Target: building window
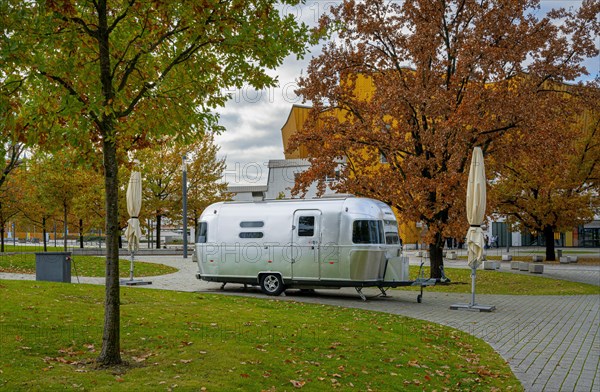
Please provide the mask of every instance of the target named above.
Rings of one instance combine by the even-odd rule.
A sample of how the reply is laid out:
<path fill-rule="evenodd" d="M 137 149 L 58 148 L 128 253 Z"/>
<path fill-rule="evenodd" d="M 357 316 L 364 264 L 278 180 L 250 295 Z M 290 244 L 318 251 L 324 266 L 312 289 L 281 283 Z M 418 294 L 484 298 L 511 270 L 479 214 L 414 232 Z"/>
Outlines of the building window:
<path fill-rule="evenodd" d="M 375 220 L 357 220 L 353 222 L 352 239 L 353 243 L 360 244 L 384 244 L 383 224 L 381 221 Z"/>
<path fill-rule="evenodd" d="M 315 217 L 313 216 L 301 216 L 300 218 L 299 216 L 298 227 L 298 236 L 303 236 L 310 237 L 314 236 L 315 222 Z"/>
<path fill-rule="evenodd" d="M 325 176 L 325 182 L 330 182 L 339 181 L 341 174 L 340 170 L 335 170 L 330 174 Z"/>
<path fill-rule="evenodd" d="M 240 227 L 245 228 L 257 228 L 262 227 L 264 226 L 264 222 L 260 221 L 244 221 L 240 223 Z"/>
<path fill-rule="evenodd" d="M 261 232 L 241 232 L 239 235 L 240 238 L 249 239 L 263 238 L 263 233 Z"/>

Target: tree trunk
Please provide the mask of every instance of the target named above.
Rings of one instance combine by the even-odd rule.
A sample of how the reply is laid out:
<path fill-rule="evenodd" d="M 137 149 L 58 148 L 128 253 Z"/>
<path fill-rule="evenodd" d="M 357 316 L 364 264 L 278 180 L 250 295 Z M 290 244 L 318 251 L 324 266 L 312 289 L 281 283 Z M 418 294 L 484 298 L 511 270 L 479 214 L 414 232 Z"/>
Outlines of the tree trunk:
<path fill-rule="evenodd" d="M 443 238 L 440 234 L 436 234 L 435 238 L 433 242 L 429 244 L 430 263 L 431 267 L 430 274 L 430 278 L 433 278 L 439 281 L 444 277 L 443 272 Z"/>
<path fill-rule="evenodd" d="M 108 366 L 117 365 L 122 363 L 120 352 L 120 295 L 118 259 L 119 253 L 118 244 L 119 230 L 118 191 L 119 185 L 118 178 L 117 139 L 114 129 L 114 119 L 108 109 L 97 123 L 102 135 L 103 147 L 103 161 L 105 181 L 106 231 L 106 263 L 104 327 L 102 341 L 102 348 L 98 361 L 101 365 Z M 107 4 L 106 0 L 97 0 L 96 5 L 98 16 L 97 38 L 99 53 L 100 76 L 104 100 L 103 105 L 109 109 L 114 97 L 114 88 L 112 84 L 112 75 L 109 39 L 109 34 Z"/>
<path fill-rule="evenodd" d="M 79 236 L 80 248 L 83 249 L 84 247 L 83 227 L 83 223 L 82 219 L 79 219 Z"/>
<path fill-rule="evenodd" d="M 156 216 L 156 249 L 160 249 L 161 247 L 160 234 L 161 236 L 161 216 L 162 215 L 158 214 Z"/>
<path fill-rule="evenodd" d="M 554 231 L 552 227 L 548 225 L 544 227 L 543 232 L 545 238 L 546 246 L 546 261 L 554 261 L 556 260 L 555 256 L 554 235 Z"/>
<path fill-rule="evenodd" d="M 0 225 L 0 252 L 2 252 L 2 254 L 5 250 L 4 241 L 5 230 L 5 227 L 2 223 L 2 225 Z"/>
<path fill-rule="evenodd" d="M 46 217 L 42 217 L 42 222 L 43 240 L 43 246 L 44 252 L 47 252 L 47 238 L 46 221 Z"/>
<path fill-rule="evenodd" d="M 122 362 L 120 354 L 120 291 L 118 269 L 118 236 L 119 232 L 118 221 L 118 168 L 116 150 L 114 142 L 104 140 L 104 157 L 106 204 L 106 269 L 105 292 L 105 306 L 104 329 L 102 341 L 102 351 L 97 361 L 104 365 L 116 365 Z"/>

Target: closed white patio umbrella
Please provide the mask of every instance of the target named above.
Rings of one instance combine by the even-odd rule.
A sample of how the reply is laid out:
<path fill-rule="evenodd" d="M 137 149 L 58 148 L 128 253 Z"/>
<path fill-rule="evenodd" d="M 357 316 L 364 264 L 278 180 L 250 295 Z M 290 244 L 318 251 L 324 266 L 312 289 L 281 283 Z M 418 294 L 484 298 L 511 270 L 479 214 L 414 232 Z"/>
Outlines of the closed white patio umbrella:
<path fill-rule="evenodd" d="M 472 270 L 471 274 L 472 282 L 472 296 L 470 304 L 460 304 L 452 305 L 450 309 L 465 309 L 479 311 L 493 311 L 496 306 L 480 305 L 476 304 L 475 299 L 475 288 L 476 270 L 483 260 L 485 241 L 484 235 L 481 226 L 485 218 L 486 204 L 486 182 L 485 169 L 482 151 L 480 147 L 475 147 L 473 151 L 467 188 L 466 203 L 467 220 L 470 226 L 466 235 L 468 249 L 467 253 L 468 259 L 468 263 Z"/>
<path fill-rule="evenodd" d="M 142 199 L 142 184 L 140 171 L 132 171 L 129 181 L 126 194 L 126 200 L 128 213 L 130 217 L 125 233 L 126 238 L 128 242 L 128 247 L 131 256 L 130 267 L 130 276 L 129 280 L 123 280 L 122 283 L 127 285 L 142 284 L 150 284 L 151 282 L 142 281 L 138 280 L 134 280 L 134 262 L 135 252 L 139 250 L 139 244 L 141 236 L 141 230 L 139 220 L 139 214 L 141 209 Z"/>

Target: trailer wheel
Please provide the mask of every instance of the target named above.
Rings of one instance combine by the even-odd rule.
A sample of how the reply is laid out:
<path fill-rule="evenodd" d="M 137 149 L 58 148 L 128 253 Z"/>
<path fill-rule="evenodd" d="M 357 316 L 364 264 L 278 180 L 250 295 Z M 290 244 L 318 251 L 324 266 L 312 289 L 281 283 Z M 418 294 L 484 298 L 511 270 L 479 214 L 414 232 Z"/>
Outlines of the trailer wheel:
<path fill-rule="evenodd" d="M 260 287 L 262 292 L 267 295 L 273 296 L 277 296 L 281 294 L 281 293 L 285 291 L 285 287 L 282 280 L 281 276 L 278 274 L 268 273 L 260 276 Z"/>

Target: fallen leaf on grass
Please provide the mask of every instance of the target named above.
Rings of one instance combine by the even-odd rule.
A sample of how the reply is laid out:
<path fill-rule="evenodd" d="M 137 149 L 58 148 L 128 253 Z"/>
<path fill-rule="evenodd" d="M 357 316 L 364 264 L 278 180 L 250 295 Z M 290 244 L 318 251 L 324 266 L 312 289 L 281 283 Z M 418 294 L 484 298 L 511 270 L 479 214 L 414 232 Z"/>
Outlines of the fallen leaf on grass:
<path fill-rule="evenodd" d="M 305 381 L 289 380 L 292 385 L 296 388 L 301 388 L 305 385 Z"/>

